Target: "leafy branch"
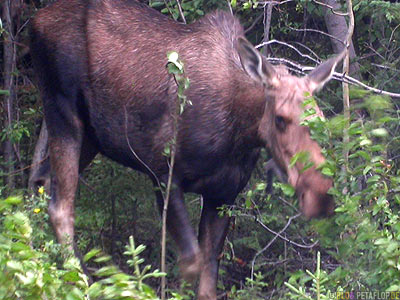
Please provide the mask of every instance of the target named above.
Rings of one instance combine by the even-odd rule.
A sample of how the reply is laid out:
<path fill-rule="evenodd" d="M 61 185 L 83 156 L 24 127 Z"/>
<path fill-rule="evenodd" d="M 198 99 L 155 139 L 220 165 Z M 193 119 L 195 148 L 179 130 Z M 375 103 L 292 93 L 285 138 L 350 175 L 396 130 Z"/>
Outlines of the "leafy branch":
<path fill-rule="evenodd" d="M 162 246 L 161 261 L 161 271 L 166 273 L 166 231 L 167 213 L 172 185 L 173 171 L 175 162 L 177 138 L 178 132 L 178 125 L 179 117 L 183 112 L 186 105 L 191 103 L 184 94 L 189 87 L 190 83 L 189 79 L 184 76 L 184 64 L 179 60 L 179 56 L 177 52 L 171 52 L 167 53 L 168 60 L 167 67 L 168 73 L 172 75 L 178 87 L 177 98 L 175 104 L 175 109 L 173 109 L 171 113 L 172 121 L 172 139 L 167 144 L 164 150 L 164 154 L 170 158 L 169 163 L 169 168 L 168 179 L 164 197 L 164 203 L 162 215 L 162 238 L 161 242 Z M 164 300 L 166 295 L 166 277 L 161 277 L 161 299 Z"/>

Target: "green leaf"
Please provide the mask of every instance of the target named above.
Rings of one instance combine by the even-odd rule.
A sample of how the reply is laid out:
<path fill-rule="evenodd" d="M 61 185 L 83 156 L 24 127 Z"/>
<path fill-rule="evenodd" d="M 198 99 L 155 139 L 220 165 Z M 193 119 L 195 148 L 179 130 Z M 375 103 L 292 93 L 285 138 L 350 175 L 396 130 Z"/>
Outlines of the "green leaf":
<path fill-rule="evenodd" d="M 365 146 L 373 144 L 371 143 L 373 142 L 369 139 L 364 139 L 360 142 L 360 146 Z"/>
<path fill-rule="evenodd" d="M 6 263 L 7 268 L 8 268 L 14 271 L 21 271 L 22 273 L 23 269 L 23 265 L 20 262 L 13 260 L 11 260 Z"/>
<path fill-rule="evenodd" d="M 80 300 L 85 299 L 85 296 L 83 292 L 76 287 L 74 287 L 66 296 L 66 300 Z"/>
<path fill-rule="evenodd" d="M 80 277 L 78 272 L 76 271 L 70 271 L 65 274 L 64 275 L 63 277 L 64 281 L 69 282 L 76 282 L 80 280 Z"/>
<path fill-rule="evenodd" d="M 245 203 L 245 205 L 246 209 L 250 209 L 252 205 L 252 203 L 250 199 L 251 198 L 246 198 Z"/>
<path fill-rule="evenodd" d="M 354 88 L 350 88 L 349 93 L 350 100 L 351 99 L 363 99 L 366 95 L 370 93 L 370 91 L 364 89 Z"/>
<path fill-rule="evenodd" d="M 376 245 L 386 245 L 388 242 L 387 238 L 379 238 L 381 239 L 377 239 L 374 243 Z"/>
<path fill-rule="evenodd" d="M 5 199 L 4 202 L 11 205 L 16 205 L 21 203 L 22 201 L 22 196 L 18 195 L 16 196 L 10 196 Z"/>
<path fill-rule="evenodd" d="M 84 262 L 86 262 L 90 260 L 92 258 L 96 256 L 100 253 L 101 253 L 101 250 L 99 249 L 94 249 L 90 250 L 87 254 L 86 253 L 83 259 Z"/>
<path fill-rule="evenodd" d="M 323 175 L 330 176 L 334 176 L 334 172 L 330 169 L 332 168 L 327 167 L 323 167 L 325 168 L 322 168 L 321 172 Z"/>
<path fill-rule="evenodd" d="M 388 131 L 384 128 L 378 128 L 376 129 L 375 129 L 371 131 L 371 135 L 378 137 L 386 137 L 388 135 Z"/>
<path fill-rule="evenodd" d="M 255 190 L 258 191 L 264 191 L 266 188 L 266 183 L 258 183 L 256 186 Z"/>
<path fill-rule="evenodd" d="M 365 167 L 363 171 L 363 175 L 365 176 L 372 168 L 372 167 L 373 166 L 369 165 Z"/>
<path fill-rule="evenodd" d="M 309 160 L 310 156 L 309 152 L 307 151 L 300 151 L 293 156 L 290 161 L 289 168 L 291 168 L 298 162 L 303 163 L 303 164 Z"/>
<path fill-rule="evenodd" d="M 375 175 L 367 179 L 367 183 L 373 183 L 377 182 L 382 178 L 378 175 Z"/>
<path fill-rule="evenodd" d="M 281 184 L 280 187 L 282 191 L 286 196 L 293 197 L 295 195 L 295 191 L 294 187 L 289 184 Z"/>

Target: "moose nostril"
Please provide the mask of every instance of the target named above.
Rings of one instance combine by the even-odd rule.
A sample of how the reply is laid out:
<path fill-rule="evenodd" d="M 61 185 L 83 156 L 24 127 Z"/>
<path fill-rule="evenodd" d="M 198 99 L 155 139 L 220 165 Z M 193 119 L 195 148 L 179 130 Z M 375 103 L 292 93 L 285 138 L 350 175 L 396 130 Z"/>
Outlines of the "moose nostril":
<path fill-rule="evenodd" d="M 300 195 L 300 201 L 303 202 L 305 198 L 305 192 L 302 192 Z"/>
<path fill-rule="evenodd" d="M 299 200 L 300 208 L 303 209 L 304 207 L 304 202 L 305 194 L 303 191 L 300 195 Z"/>

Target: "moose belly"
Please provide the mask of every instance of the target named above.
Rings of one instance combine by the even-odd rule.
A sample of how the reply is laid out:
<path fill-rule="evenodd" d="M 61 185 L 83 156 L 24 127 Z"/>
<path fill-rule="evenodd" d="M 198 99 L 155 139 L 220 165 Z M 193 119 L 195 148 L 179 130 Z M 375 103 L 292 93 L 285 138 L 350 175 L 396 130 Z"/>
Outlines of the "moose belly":
<path fill-rule="evenodd" d="M 182 182 L 185 190 L 185 192 L 191 192 L 200 194 L 207 199 L 211 199 L 223 202 L 225 201 L 234 200 L 239 192 L 244 188 L 250 177 L 259 156 L 259 150 L 257 149 L 241 157 L 240 161 L 233 159 L 226 158 L 215 165 L 210 165 L 207 161 L 203 161 L 203 166 L 208 167 L 208 172 L 202 174 L 191 171 L 187 172 Z"/>

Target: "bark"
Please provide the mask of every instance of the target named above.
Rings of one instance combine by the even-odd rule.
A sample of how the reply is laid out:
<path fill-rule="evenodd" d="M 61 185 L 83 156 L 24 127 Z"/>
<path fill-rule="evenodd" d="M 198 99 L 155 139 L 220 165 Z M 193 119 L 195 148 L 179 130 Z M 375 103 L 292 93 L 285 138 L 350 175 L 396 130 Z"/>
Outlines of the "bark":
<path fill-rule="evenodd" d="M 329 8 L 325 8 L 325 21 L 329 34 L 340 40 L 338 40 L 331 38 L 332 47 L 335 53 L 339 55 L 345 46 L 346 36 L 348 31 L 348 27 L 345 16 L 334 14 Z M 352 62 L 350 66 L 350 75 L 360 80 L 360 65 L 356 62 Z M 334 0 L 324 0 L 320 1 L 330 6 L 335 10 L 340 11 L 341 7 L 340 1 Z M 349 51 L 349 57 L 351 61 L 355 61 L 356 55 L 353 43 L 351 41 Z"/>
<path fill-rule="evenodd" d="M 3 34 L 4 38 L 3 49 L 4 75 L 3 89 L 9 92 L 4 99 L 4 112 L 5 128 L 7 132 L 7 137 L 5 141 L 4 147 L 5 173 L 7 174 L 5 177 L 5 181 L 9 188 L 11 189 L 15 188 L 14 165 L 14 161 L 15 155 L 13 147 L 13 142 L 11 138 L 11 132 L 13 123 L 15 119 L 15 114 L 14 107 L 16 100 L 16 93 L 14 73 L 16 69 L 16 47 L 14 37 L 14 27 L 13 20 L 17 12 L 17 1 L 6 0 L 3 4 L 2 9 L 2 18 L 5 31 Z"/>
<path fill-rule="evenodd" d="M 263 41 L 264 43 L 269 41 L 270 29 L 271 25 L 272 9 L 274 5 L 275 4 L 269 3 L 267 3 L 265 8 L 264 9 L 264 37 Z M 268 47 L 266 44 L 263 48 L 263 54 L 266 56 L 268 56 Z"/>

